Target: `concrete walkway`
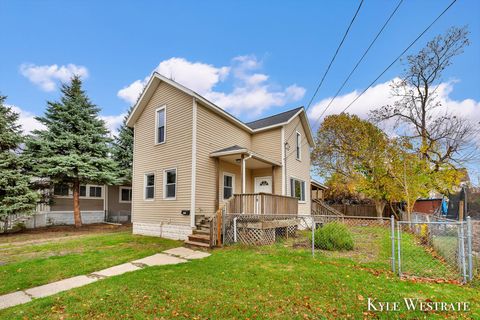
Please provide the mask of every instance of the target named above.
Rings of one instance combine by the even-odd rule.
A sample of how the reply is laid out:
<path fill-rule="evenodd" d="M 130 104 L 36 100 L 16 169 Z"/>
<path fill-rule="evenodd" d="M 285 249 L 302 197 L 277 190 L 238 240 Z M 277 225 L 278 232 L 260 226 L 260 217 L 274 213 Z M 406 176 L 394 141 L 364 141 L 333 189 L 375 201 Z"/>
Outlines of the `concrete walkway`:
<path fill-rule="evenodd" d="M 182 247 L 170 249 L 163 252 L 127 263 L 115 266 L 86 275 L 81 275 L 40 286 L 20 291 L 15 292 L 0 296 L 0 310 L 21 304 L 27 303 L 36 298 L 43 298 L 61 292 L 86 285 L 108 277 L 115 276 L 134 271 L 139 270 L 146 267 L 176 264 L 188 262 L 188 260 L 197 259 L 201 259 L 210 256 L 210 254 L 202 251 L 197 251 Z"/>

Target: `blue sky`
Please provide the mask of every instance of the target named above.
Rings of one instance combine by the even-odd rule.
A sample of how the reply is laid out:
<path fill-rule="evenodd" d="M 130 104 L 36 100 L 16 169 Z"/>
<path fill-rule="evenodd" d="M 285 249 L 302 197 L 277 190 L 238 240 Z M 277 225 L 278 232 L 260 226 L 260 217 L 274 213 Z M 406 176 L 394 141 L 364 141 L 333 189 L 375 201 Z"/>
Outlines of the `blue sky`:
<path fill-rule="evenodd" d="M 0 54 L 0 92 L 8 97 L 7 102 L 22 111 L 23 122 L 27 130 L 36 125 L 31 117 L 42 113 L 48 100 L 58 99 L 58 82 L 74 71 L 84 74 L 85 87 L 92 100 L 102 108 L 102 113 L 114 128 L 147 76 L 155 69 L 164 71 L 180 82 L 184 82 L 245 121 L 307 104 L 358 5 L 358 1 L 167 1 L 0 1 L 0 24 L 2 47 Z M 444 97 L 466 115 L 480 118 L 480 0 L 459 0 L 409 52 L 417 52 L 429 39 L 453 26 L 469 25 L 471 44 L 445 73 Z M 449 4 L 451 0 L 404 0 L 399 10 L 344 90 L 337 104 L 332 105 L 331 113 L 337 112 L 373 79 Z M 328 98 L 332 96 L 397 3 L 397 1 L 366 0 L 351 31 L 310 111 L 312 119 L 319 114 Z M 362 115 L 388 98 L 388 81 L 401 73 L 402 65 L 398 63 L 379 80 L 379 85 L 359 100 L 349 111 Z"/>

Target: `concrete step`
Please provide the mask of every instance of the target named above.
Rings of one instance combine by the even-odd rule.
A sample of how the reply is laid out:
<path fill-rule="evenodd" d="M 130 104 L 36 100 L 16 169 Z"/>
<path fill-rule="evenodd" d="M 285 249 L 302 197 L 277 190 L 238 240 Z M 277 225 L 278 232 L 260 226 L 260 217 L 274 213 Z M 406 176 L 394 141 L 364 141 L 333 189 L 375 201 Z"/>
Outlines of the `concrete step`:
<path fill-rule="evenodd" d="M 191 234 L 193 235 L 189 235 L 188 239 L 191 241 L 196 242 L 200 242 L 209 244 L 210 242 L 210 237 L 209 235 L 205 235 Z"/>
<path fill-rule="evenodd" d="M 185 245 L 193 247 L 199 247 L 206 248 L 210 248 L 210 245 L 206 243 L 193 241 L 187 240 L 185 241 Z"/>

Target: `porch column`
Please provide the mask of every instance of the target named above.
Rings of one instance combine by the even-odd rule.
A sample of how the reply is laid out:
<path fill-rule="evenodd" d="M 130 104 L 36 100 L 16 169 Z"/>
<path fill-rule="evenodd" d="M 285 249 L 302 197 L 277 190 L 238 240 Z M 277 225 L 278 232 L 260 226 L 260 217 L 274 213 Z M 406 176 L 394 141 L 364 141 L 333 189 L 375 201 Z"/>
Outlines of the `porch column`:
<path fill-rule="evenodd" d="M 220 172 L 219 174 L 220 169 L 219 162 L 219 158 L 215 158 L 215 191 L 216 189 L 215 196 L 216 194 L 214 204 L 215 211 L 219 209 L 219 205 L 220 189 L 219 178 L 220 180 Z"/>
<path fill-rule="evenodd" d="M 272 194 L 275 194 L 275 166 L 272 166 L 272 174 L 271 172 L 272 178 Z"/>
<path fill-rule="evenodd" d="M 242 194 L 245 194 L 246 184 L 246 172 L 245 163 L 244 154 L 242 154 L 241 157 L 241 180 L 242 190 Z"/>

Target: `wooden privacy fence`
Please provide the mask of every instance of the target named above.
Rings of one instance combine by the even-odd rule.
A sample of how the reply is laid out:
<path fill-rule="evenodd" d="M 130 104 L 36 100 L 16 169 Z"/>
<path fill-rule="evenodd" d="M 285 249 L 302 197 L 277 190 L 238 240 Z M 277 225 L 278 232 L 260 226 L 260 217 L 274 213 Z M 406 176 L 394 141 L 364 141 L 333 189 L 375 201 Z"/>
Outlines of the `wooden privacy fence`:
<path fill-rule="evenodd" d="M 343 214 L 347 216 L 372 217 L 377 217 L 376 209 L 374 204 L 333 204 L 329 206 L 337 210 Z M 383 214 L 383 217 L 390 217 L 393 213 L 388 203 L 385 207 Z"/>
<path fill-rule="evenodd" d="M 229 200 L 226 205 L 226 213 L 264 214 L 298 214 L 298 199 L 294 197 L 262 193 L 258 193 L 256 194 L 236 194 L 231 198 Z"/>

